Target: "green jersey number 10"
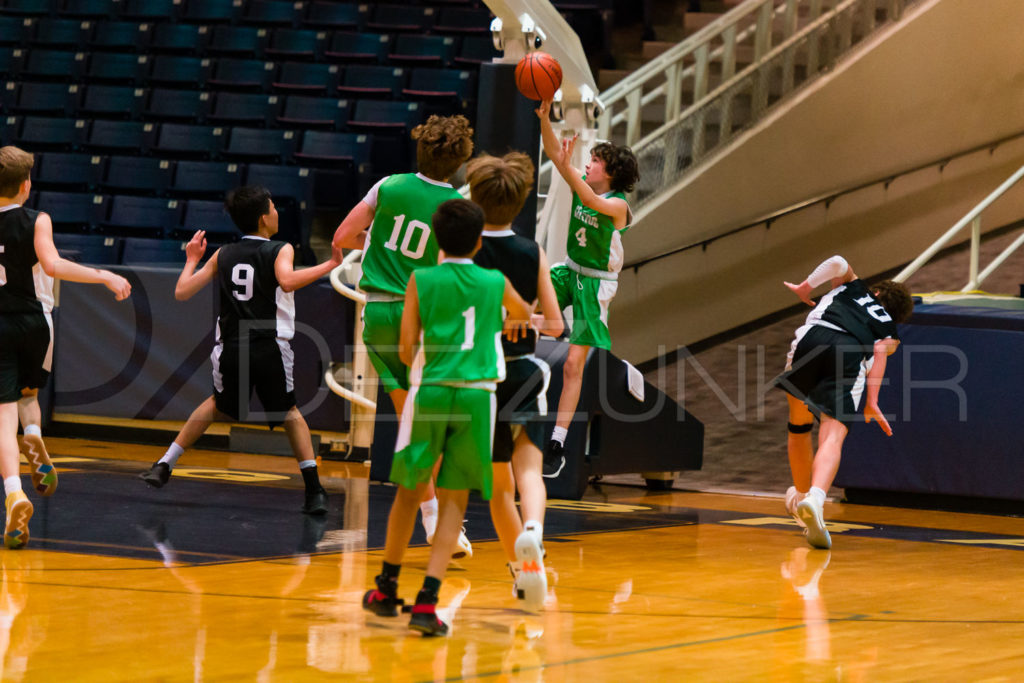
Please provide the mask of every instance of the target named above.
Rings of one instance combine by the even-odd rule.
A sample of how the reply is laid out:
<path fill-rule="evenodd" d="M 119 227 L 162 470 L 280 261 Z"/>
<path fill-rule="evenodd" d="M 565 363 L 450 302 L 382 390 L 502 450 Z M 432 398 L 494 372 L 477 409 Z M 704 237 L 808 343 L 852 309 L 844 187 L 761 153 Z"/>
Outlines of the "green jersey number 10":
<path fill-rule="evenodd" d="M 400 250 L 402 254 L 411 259 L 416 260 L 422 257 L 426 249 L 431 232 L 430 225 L 418 220 L 412 220 L 405 224 L 405 214 L 396 216 L 392 233 L 384 247 L 392 251 Z M 417 238 L 415 249 L 411 249 L 414 238 Z M 401 236 L 401 244 L 399 245 L 399 236 Z"/>

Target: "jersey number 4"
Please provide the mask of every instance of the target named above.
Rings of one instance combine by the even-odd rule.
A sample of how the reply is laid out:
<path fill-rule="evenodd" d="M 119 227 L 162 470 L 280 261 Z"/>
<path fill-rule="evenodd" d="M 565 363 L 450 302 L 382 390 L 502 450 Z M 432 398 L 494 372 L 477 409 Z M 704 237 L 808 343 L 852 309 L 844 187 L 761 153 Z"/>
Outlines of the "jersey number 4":
<path fill-rule="evenodd" d="M 231 273 L 231 279 L 233 283 L 241 288 L 232 290 L 232 294 L 238 301 L 247 301 L 252 298 L 254 290 L 254 269 L 252 265 L 243 263 L 239 263 L 234 266 Z"/>
<path fill-rule="evenodd" d="M 431 226 L 419 220 L 412 220 L 405 225 L 405 214 L 395 217 L 394 227 L 389 239 L 384 245 L 390 251 L 400 250 L 403 255 L 414 260 L 420 259 L 424 254 L 431 232 Z M 415 249 L 410 249 L 413 239 L 418 234 L 418 240 Z M 402 239 L 399 247 L 399 239 L 401 235 Z"/>
<path fill-rule="evenodd" d="M 587 247 L 586 228 L 581 227 L 576 231 L 574 235 L 580 247 Z"/>

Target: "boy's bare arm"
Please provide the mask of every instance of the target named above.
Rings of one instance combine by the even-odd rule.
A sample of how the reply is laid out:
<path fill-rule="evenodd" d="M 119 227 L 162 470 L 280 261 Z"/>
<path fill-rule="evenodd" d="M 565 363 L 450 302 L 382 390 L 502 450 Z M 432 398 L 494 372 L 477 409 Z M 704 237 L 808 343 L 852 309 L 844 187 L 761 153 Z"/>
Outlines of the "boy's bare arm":
<path fill-rule="evenodd" d="M 363 249 L 365 245 L 365 231 L 372 223 L 376 210 L 363 201 L 359 201 L 350 211 L 336 230 L 332 242 L 332 246 L 337 249 L 345 248 L 350 249 Z"/>
<path fill-rule="evenodd" d="M 332 258 L 312 267 L 295 270 L 293 265 L 294 255 L 294 249 L 290 244 L 286 244 L 279 252 L 274 263 L 275 275 L 283 291 L 292 292 L 309 284 L 328 274 L 342 262 L 342 256 L 340 249 L 332 246 Z"/>
<path fill-rule="evenodd" d="M 538 328 L 539 332 L 554 337 L 560 336 L 564 330 L 564 323 L 550 275 L 550 269 L 545 252 L 540 248 L 539 253 L 538 284 L 538 299 L 543 318 Z"/>
<path fill-rule="evenodd" d="M 186 261 L 175 287 L 175 300 L 183 301 L 189 299 L 211 282 L 217 271 L 217 258 L 220 250 L 215 251 L 213 255 L 197 273 L 196 268 L 205 252 L 206 246 L 205 231 L 201 230 L 196 232 L 186 246 Z"/>
<path fill-rule="evenodd" d="M 52 221 L 47 213 L 39 213 L 35 224 L 33 242 L 36 256 L 44 272 L 55 279 L 84 283 L 101 283 L 114 293 L 116 301 L 125 300 L 130 294 L 132 285 L 123 277 L 107 270 L 87 267 L 62 258 L 54 245 L 52 234 Z"/>
<path fill-rule="evenodd" d="M 899 345 L 899 341 L 891 338 L 877 341 L 873 348 L 873 361 L 872 366 L 866 377 L 867 388 L 864 412 L 866 422 L 876 421 L 885 434 L 891 436 L 892 432 L 891 427 L 878 406 L 878 396 L 886 368 L 887 362 L 887 357 L 893 353 Z"/>
<path fill-rule="evenodd" d="M 409 281 L 406 292 L 403 313 L 400 330 L 399 351 L 399 356 L 403 363 L 411 367 L 415 356 L 415 351 L 419 340 L 422 327 L 418 304 L 418 296 L 414 272 Z"/>

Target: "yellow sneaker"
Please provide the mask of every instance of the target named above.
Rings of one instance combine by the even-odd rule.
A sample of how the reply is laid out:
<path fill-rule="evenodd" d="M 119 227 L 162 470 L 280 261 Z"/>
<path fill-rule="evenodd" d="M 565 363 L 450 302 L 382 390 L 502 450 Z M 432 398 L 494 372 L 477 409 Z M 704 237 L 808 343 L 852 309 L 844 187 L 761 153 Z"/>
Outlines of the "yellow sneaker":
<path fill-rule="evenodd" d="M 29 541 L 29 522 L 32 516 L 34 508 L 23 491 L 16 491 L 6 496 L 6 522 L 4 538 L 5 544 L 8 548 L 14 549 L 23 548 Z"/>
<path fill-rule="evenodd" d="M 30 471 L 33 487 L 43 498 L 51 495 L 56 491 L 58 480 L 57 472 L 51 461 L 41 437 L 35 434 L 23 436 L 22 441 L 23 452 L 30 466 Z"/>

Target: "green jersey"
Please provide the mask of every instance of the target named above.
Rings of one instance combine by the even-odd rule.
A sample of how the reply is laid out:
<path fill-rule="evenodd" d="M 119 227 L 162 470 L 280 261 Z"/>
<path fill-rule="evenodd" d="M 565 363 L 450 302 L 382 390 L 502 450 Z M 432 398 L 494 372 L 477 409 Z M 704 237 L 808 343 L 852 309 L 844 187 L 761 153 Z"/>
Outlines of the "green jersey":
<path fill-rule="evenodd" d="M 457 198 L 461 196 L 450 184 L 434 181 L 420 174 L 391 175 L 377 184 L 362 200 L 374 207 L 375 212 L 362 264 L 363 275 L 358 286 L 366 292 L 390 294 L 399 297 L 404 295 L 410 276 L 414 269 L 437 264 L 439 249 L 431 228 L 431 218 L 437 207 L 446 200 Z"/>
<path fill-rule="evenodd" d="M 416 270 L 416 283 L 422 329 L 422 349 L 423 357 L 419 384 L 462 384 L 478 382 L 496 382 L 504 379 L 505 369 L 501 341 L 503 325 L 502 304 L 505 287 L 505 277 L 500 271 L 482 268 L 467 258 L 446 258 L 439 266 Z"/>
<path fill-rule="evenodd" d="M 612 218 L 586 206 L 574 191 L 567 237 L 567 257 L 578 266 L 596 270 L 617 273 L 621 268 L 624 259 L 620 235 L 630 228 L 628 224 L 620 230 L 616 229 Z M 600 196 L 607 198 L 619 198 L 625 200 L 625 195 L 620 192 L 609 192 Z"/>

